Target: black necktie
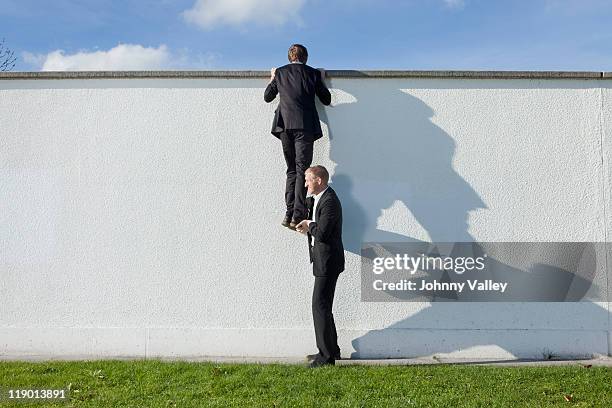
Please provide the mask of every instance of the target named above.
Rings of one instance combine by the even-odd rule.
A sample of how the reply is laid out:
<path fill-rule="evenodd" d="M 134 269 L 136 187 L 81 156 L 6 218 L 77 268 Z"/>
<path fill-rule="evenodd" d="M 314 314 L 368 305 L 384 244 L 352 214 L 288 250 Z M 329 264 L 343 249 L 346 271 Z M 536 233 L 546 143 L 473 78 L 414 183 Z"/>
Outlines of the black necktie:
<path fill-rule="evenodd" d="M 308 211 L 308 215 L 307 219 L 312 220 L 314 215 L 313 213 L 314 201 L 314 196 L 311 196 L 306 198 L 306 203 Z"/>

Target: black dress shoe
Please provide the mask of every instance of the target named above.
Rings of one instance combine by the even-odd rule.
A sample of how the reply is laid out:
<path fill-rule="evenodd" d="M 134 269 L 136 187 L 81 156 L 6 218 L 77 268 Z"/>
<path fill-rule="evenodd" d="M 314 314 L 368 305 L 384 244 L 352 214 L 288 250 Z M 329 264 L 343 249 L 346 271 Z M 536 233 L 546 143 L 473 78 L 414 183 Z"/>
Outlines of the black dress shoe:
<path fill-rule="evenodd" d="M 293 230 L 296 230 L 296 226 L 303 220 L 296 219 L 292 219 L 288 227 L 289 228 Z"/>
<path fill-rule="evenodd" d="M 321 359 L 317 358 L 310 363 L 308 367 L 311 368 L 316 368 L 326 366 L 333 366 L 335 365 L 335 361 L 334 360 L 330 361 L 325 361 Z"/>
<path fill-rule="evenodd" d="M 312 361 L 320 357 L 320 354 L 318 353 L 314 354 L 311 354 L 306 356 L 307 361 L 311 362 Z"/>
<path fill-rule="evenodd" d="M 306 356 L 306 358 L 308 361 L 312 361 L 316 359 L 321 358 L 321 355 L 318 353 L 314 354 L 311 354 Z M 334 358 L 334 360 L 340 360 L 341 358 L 340 354 L 337 354 L 333 356 Z"/>
<path fill-rule="evenodd" d="M 285 227 L 289 227 L 290 226 L 291 218 L 290 216 L 285 216 L 281 224 L 281 225 Z"/>

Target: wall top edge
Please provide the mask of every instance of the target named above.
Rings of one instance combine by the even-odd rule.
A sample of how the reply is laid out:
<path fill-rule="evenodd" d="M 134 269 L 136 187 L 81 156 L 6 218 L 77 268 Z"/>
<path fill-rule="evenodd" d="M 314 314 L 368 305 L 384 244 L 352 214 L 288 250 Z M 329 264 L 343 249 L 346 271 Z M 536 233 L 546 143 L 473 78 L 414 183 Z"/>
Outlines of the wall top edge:
<path fill-rule="evenodd" d="M 612 79 L 612 72 L 581 71 L 442 71 L 370 70 L 328 70 L 326 75 L 331 78 L 458 78 L 481 79 Z M 44 72 L 0 72 L 0 80 L 31 79 L 120 79 L 143 78 L 173 78 L 182 79 L 205 78 L 269 78 L 269 71 L 64 71 L 58 72 L 46 71 Z"/>

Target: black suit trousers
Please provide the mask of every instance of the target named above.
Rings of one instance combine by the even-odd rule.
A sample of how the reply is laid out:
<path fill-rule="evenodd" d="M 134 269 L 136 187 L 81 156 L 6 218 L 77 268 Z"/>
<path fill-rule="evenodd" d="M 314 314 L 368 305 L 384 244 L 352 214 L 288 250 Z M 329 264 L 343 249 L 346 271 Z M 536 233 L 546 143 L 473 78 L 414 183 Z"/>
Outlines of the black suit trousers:
<path fill-rule="evenodd" d="M 338 275 L 334 276 L 315 276 L 315 280 L 312 301 L 312 309 L 315 331 L 316 342 L 319 354 L 324 361 L 328 362 L 335 361 L 334 356 L 341 352 L 337 343 L 337 333 L 332 310 L 334 294 Z"/>
<path fill-rule="evenodd" d="M 312 164 L 314 137 L 312 132 L 306 132 L 302 130 L 285 130 L 280 134 L 280 138 L 287 167 L 286 174 L 286 188 L 285 192 L 286 212 L 286 216 L 290 217 L 296 220 L 302 220 L 307 218 L 307 212 L 305 202 L 307 190 L 305 186 L 305 171 Z"/>

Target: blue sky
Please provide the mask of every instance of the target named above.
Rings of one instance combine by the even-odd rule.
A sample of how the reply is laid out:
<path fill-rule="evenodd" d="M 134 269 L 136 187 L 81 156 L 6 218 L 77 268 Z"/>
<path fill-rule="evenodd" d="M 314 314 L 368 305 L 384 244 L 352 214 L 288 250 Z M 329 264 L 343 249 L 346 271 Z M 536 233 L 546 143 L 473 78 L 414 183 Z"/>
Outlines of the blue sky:
<path fill-rule="evenodd" d="M 266 69 L 286 63 L 286 50 L 291 43 L 298 42 L 307 46 L 310 54 L 309 65 L 331 69 L 397 69 L 418 70 L 441 69 L 468 70 L 569 70 L 612 71 L 612 0 L 533 0 L 529 1 L 457 0 L 163 0 L 0 0 L 0 36 L 19 58 L 14 71 L 105 69 Z"/>

